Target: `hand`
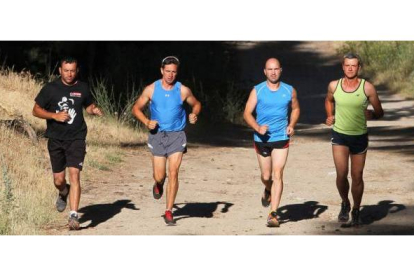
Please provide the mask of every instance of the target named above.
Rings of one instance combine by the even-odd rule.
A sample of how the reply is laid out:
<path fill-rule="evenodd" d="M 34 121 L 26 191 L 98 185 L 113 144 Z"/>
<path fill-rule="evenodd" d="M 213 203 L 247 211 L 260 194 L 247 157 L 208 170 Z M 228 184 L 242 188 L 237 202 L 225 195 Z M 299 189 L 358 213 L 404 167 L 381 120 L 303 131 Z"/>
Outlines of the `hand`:
<path fill-rule="evenodd" d="M 77 114 L 75 110 L 76 109 L 69 109 L 69 115 L 71 119 L 68 121 L 68 124 L 72 124 L 74 120 L 74 118 L 75 118 Z"/>
<path fill-rule="evenodd" d="M 335 122 L 335 116 L 328 116 L 326 120 L 326 125 L 329 126 L 333 125 Z"/>
<path fill-rule="evenodd" d="M 289 125 L 286 130 L 288 136 L 293 136 L 295 131 L 294 132 L 294 128 Z"/>
<path fill-rule="evenodd" d="M 64 110 L 64 111 L 59 112 L 55 114 L 54 113 L 53 119 L 58 122 L 65 122 L 70 120 L 70 117 L 67 111 L 68 110 Z"/>
<path fill-rule="evenodd" d="M 190 113 L 189 116 L 189 121 L 191 124 L 195 124 L 197 120 L 198 119 L 196 114 L 192 113 Z"/>
<path fill-rule="evenodd" d="M 149 120 L 146 125 L 148 129 L 152 130 L 156 128 L 158 124 L 158 122 L 154 120 Z"/>
<path fill-rule="evenodd" d="M 367 109 L 365 110 L 364 111 L 366 120 L 371 120 L 375 118 L 373 110 L 369 110 Z"/>
<path fill-rule="evenodd" d="M 259 128 L 257 132 L 262 135 L 266 135 L 265 134 L 268 130 L 268 126 L 266 125 L 261 125 L 263 126 L 259 126 Z"/>
<path fill-rule="evenodd" d="M 103 116 L 103 113 L 98 107 L 94 107 L 92 110 L 92 114 L 95 115 L 100 116 L 98 117 Z"/>

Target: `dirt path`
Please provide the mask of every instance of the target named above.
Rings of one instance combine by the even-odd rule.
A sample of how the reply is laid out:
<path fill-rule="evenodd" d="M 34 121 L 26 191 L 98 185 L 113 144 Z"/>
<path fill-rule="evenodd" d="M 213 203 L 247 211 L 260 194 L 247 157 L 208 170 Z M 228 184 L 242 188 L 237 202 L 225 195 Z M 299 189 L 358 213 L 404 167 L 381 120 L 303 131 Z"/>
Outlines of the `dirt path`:
<path fill-rule="evenodd" d="M 302 107 L 301 123 L 291 146 L 284 176 L 285 184 L 280 210 L 282 225 L 277 229 L 269 229 L 265 225 L 268 209 L 261 207 L 260 200 L 263 187 L 260 181 L 257 160 L 251 145 L 252 134 L 250 130 L 239 127 L 228 127 L 222 136 L 208 135 L 189 135 L 189 152 L 185 155 L 180 176 L 180 188 L 176 201 L 175 215 L 177 226 L 168 228 L 161 217 L 165 207 L 165 197 L 158 201 L 152 198 L 151 190 L 153 181 L 151 176 L 150 155 L 146 148 L 130 149 L 120 167 L 108 172 L 104 172 L 85 182 L 80 208 L 82 230 L 77 232 L 69 231 L 62 227 L 51 232 L 51 234 L 76 235 L 208 235 L 325 234 L 414 234 L 414 179 L 413 175 L 414 155 L 414 101 L 407 101 L 397 95 L 391 95 L 380 90 L 380 95 L 386 115 L 382 120 L 370 122 L 370 145 L 365 172 L 365 192 L 363 200 L 362 217 L 364 224 L 360 229 L 345 228 L 336 222 L 340 201 L 335 185 L 335 171 L 331 153 L 330 130 L 323 125 L 323 97 L 329 80 L 339 76 L 338 69 L 333 67 L 332 57 L 319 54 L 322 46 L 329 50 L 332 46 L 320 43 L 298 43 L 284 48 L 276 43 L 263 44 L 256 48 L 248 47 L 239 53 L 244 56 L 244 63 L 250 64 L 257 53 L 269 55 L 272 46 L 284 53 L 289 67 L 297 76 L 287 73 L 286 82 L 291 82 L 299 90 Z M 257 81 L 258 76 L 252 75 L 251 82 Z M 63 225 L 66 219 L 66 214 L 61 217 Z"/>

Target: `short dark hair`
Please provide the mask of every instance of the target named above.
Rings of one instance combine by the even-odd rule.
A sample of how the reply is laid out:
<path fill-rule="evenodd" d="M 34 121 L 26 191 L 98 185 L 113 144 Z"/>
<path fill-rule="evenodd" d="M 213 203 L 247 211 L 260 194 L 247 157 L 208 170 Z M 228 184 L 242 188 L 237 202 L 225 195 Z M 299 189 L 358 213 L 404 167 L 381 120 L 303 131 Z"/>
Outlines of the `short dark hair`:
<path fill-rule="evenodd" d="M 357 59 L 358 61 L 358 65 L 361 66 L 362 66 L 362 61 L 361 57 L 357 54 L 350 52 L 348 53 L 343 56 L 343 60 L 342 63 L 344 63 L 345 59 Z"/>
<path fill-rule="evenodd" d="M 161 63 L 161 67 L 163 68 L 166 66 L 164 65 L 174 64 L 178 66 L 180 65 L 180 62 L 178 58 L 174 56 L 168 56 L 164 58 Z"/>
<path fill-rule="evenodd" d="M 60 67 L 61 67 L 63 63 L 70 63 L 68 64 L 74 63 L 78 64 L 78 60 L 75 58 L 71 56 L 64 56 L 66 57 L 62 57 L 60 61 Z"/>

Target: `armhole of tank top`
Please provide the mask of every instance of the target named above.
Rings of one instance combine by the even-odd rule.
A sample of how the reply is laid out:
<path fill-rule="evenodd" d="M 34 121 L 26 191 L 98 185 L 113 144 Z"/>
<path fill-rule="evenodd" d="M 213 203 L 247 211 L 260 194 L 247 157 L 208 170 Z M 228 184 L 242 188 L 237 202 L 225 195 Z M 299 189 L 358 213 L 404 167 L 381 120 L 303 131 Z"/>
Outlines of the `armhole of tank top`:
<path fill-rule="evenodd" d="M 176 88 L 178 89 L 180 93 L 179 92 L 181 103 L 181 104 L 185 104 L 183 103 L 187 100 L 185 98 L 183 101 L 182 94 L 182 87 L 183 87 L 182 83 L 177 82 L 176 84 L 177 86 Z"/>
<path fill-rule="evenodd" d="M 152 94 L 151 92 L 150 103 L 151 103 L 155 93 L 157 87 L 157 83 L 160 82 L 158 80 L 153 83 L 154 84 Z"/>
<path fill-rule="evenodd" d="M 367 97 L 365 90 L 365 86 L 366 80 L 364 79 L 362 79 L 362 83 L 363 81 L 362 86 L 363 84 L 362 89 L 364 94 L 367 99 L 368 99 L 368 95 Z"/>
<path fill-rule="evenodd" d="M 341 85 L 342 79 L 341 77 L 338 81 L 336 86 L 332 94 L 334 95 L 337 90 L 339 85 L 341 86 L 341 88 L 342 90 L 342 85 Z"/>

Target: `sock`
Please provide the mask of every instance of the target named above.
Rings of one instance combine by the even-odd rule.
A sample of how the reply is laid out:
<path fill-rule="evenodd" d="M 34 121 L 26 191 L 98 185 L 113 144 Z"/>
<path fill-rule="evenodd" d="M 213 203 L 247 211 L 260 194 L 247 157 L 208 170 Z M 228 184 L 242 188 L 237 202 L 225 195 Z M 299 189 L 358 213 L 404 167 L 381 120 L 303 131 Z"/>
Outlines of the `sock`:
<path fill-rule="evenodd" d="M 73 214 L 74 215 L 77 217 L 78 215 L 77 211 L 70 211 L 69 216 L 70 218 Z"/>

